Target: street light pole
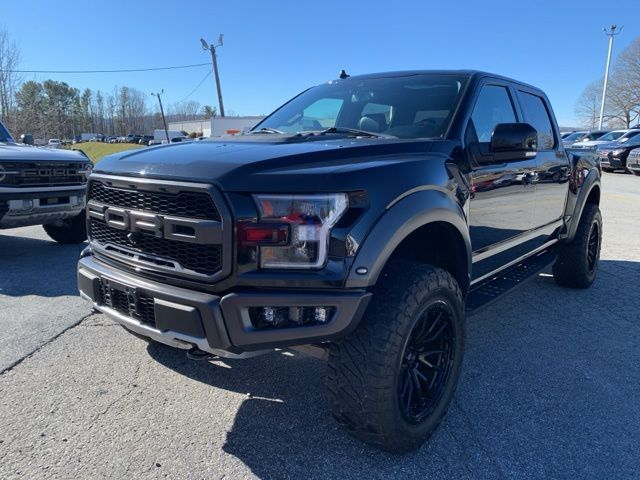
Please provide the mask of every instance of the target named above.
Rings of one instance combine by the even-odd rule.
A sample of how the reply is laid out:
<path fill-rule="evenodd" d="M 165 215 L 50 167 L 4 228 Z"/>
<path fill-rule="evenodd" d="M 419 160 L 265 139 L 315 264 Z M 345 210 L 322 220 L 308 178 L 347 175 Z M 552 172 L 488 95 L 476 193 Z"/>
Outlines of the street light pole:
<path fill-rule="evenodd" d="M 158 93 L 151 93 L 152 96 L 154 96 L 158 98 L 160 110 L 163 122 L 167 144 L 171 143 L 169 138 L 167 125 L 163 109 L 163 107 L 161 99 L 161 95 L 162 95 L 164 90 L 160 90 L 162 91 Z"/>
<path fill-rule="evenodd" d="M 614 36 L 620 33 L 623 27 L 621 27 L 616 34 L 617 25 L 613 24 L 609 30 L 603 27 L 603 30 L 608 37 L 609 35 L 609 43 L 605 74 L 602 98 L 599 121 L 598 128 L 600 130 L 602 130 L 604 111 L 605 106 L 607 89 L 609 72 L 611 56 L 613 44 Z"/>
<path fill-rule="evenodd" d="M 203 50 L 207 50 L 210 51 L 212 59 L 213 67 L 217 90 L 218 101 L 220 112 L 220 117 L 225 117 L 219 74 L 218 70 L 217 61 L 216 48 L 223 46 L 223 34 L 220 34 L 216 45 L 212 44 L 208 44 L 203 38 L 200 39 Z"/>

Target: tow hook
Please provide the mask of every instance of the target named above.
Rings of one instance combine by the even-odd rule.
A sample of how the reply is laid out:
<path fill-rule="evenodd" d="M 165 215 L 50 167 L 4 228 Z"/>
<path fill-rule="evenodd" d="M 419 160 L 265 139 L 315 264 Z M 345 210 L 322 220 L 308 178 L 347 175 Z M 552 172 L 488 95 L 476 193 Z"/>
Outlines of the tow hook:
<path fill-rule="evenodd" d="M 186 353 L 187 357 L 192 360 L 201 361 L 208 361 L 220 358 L 216 355 L 203 351 L 196 347 L 193 347 Z"/>

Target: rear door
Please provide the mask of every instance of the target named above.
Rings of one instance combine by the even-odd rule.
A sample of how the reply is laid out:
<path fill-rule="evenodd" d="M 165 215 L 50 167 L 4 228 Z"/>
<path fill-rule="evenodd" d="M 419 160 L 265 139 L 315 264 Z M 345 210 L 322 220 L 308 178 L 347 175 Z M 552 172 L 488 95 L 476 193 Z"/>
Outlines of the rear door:
<path fill-rule="evenodd" d="M 552 237 L 556 238 L 557 229 L 561 228 L 569 185 L 569 174 L 570 170 L 568 157 L 560 143 L 552 112 L 546 99 L 539 92 L 522 87 L 518 87 L 517 94 L 524 121 L 532 125 L 538 131 L 538 150 L 535 158 L 536 164 L 535 170 L 536 198 L 533 219 L 533 226 L 537 233 L 536 237 L 538 246 L 543 244 Z"/>
<path fill-rule="evenodd" d="M 487 80 L 480 88 L 466 129 L 465 146 L 473 167 L 471 174 L 471 188 L 472 196 L 469 209 L 469 221 L 471 241 L 473 250 L 473 280 L 478 280 L 513 261 L 527 252 L 529 248 L 526 242 L 527 233 L 533 228 L 533 218 L 535 202 L 535 188 L 534 177 L 536 165 L 535 158 L 495 163 L 489 151 L 491 136 L 497 124 L 519 122 L 519 117 L 514 98 L 515 92 L 508 83 L 497 80 Z"/>

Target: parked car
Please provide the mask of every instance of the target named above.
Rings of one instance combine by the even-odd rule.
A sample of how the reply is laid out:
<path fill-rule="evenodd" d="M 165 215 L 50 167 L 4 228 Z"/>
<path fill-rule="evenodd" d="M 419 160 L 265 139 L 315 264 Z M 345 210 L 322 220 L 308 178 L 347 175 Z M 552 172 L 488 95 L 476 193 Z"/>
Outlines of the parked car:
<path fill-rule="evenodd" d="M 638 132 L 640 132 L 640 129 L 622 129 L 611 131 L 603 135 L 595 140 L 584 141 L 572 144 L 571 148 L 595 150 L 598 146 L 613 142 L 618 141 L 633 135 Z"/>
<path fill-rule="evenodd" d="M 87 180 L 92 169 L 92 162 L 81 151 L 59 150 L 33 146 L 33 136 L 28 134 L 23 135 L 23 144 L 16 143 L 2 123 L 0 123 L 0 229 L 12 228 L 33 225 L 43 225 L 45 231 L 54 240 L 61 243 L 79 243 L 86 240 L 86 218 L 85 209 Z"/>
<path fill-rule="evenodd" d="M 578 145 L 583 143 L 592 141 L 596 141 L 603 136 L 610 132 L 607 130 L 594 130 L 588 132 L 579 139 L 574 142 L 569 148 L 574 148 Z"/>
<path fill-rule="evenodd" d="M 53 138 L 48 141 L 47 146 L 50 148 L 58 148 L 62 145 L 62 141 L 59 139 Z"/>
<path fill-rule="evenodd" d="M 632 150 L 640 146 L 640 130 L 628 136 L 624 136 L 618 141 L 597 146 L 597 153 L 600 159 L 602 170 L 609 172 L 620 170 L 629 171 L 627 168 L 627 157 Z"/>
<path fill-rule="evenodd" d="M 629 152 L 627 159 L 627 169 L 636 176 L 640 176 L 640 148 L 635 148 Z"/>
<path fill-rule="evenodd" d="M 144 145 L 149 145 L 149 142 L 154 140 L 154 139 L 153 135 L 142 135 L 142 136 L 139 141 L 139 144 Z"/>
<path fill-rule="evenodd" d="M 548 97 L 537 88 L 503 77 L 476 71 L 413 71 L 347 77 L 310 88 L 271 114 L 245 135 L 115 154 L 102 159 L 90 179 L 88 220 L 90 243 L 78 262 L 78 284 L 81 295 L 100 311 L 138 336 L 188 351 L 191 358 L 244 358 L 288 347 L 327 359 L 328 405 L 334 417 L 356 437 L 390 451 L 404 452 L 416 449 L 436 430 L 452 401 L 462 367 L 466 317 L 551 266 L 557 284 L 587 289 L 597 276 L 602 228 L 599 161 L 591 152 L 564 151 Z"/>
<path fill-rule="evenodd" d="M 581 139 L 586 135 L 589 133 L 586 131 L 579 131 L 577 132 L 573 132 L 561 140 L 565 148 L 569 148 L 572 144 Z"/>

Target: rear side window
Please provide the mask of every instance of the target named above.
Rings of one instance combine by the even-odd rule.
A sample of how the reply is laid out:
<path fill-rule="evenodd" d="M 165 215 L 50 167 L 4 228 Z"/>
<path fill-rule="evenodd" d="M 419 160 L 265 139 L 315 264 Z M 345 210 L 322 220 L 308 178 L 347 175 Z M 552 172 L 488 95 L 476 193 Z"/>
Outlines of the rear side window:
<path fill-rule="evenodd" d="M 496 125 L 503 123 L 516 123 L 516 118 L 513 106 L 508 90 L 504 86 L 486 85 L 482 88 L 471 117 L 477 138 L 478 142 L 487 143 L 491 141 L 491 137 Z"/>
<path fill-rule="evenodd" d="M 533 126 L 538 131 L 538 150 L 552 150 L 555 146 L 555 140 L 551 120 L 543 99 L 539 96 L 520 91 L 519 94 L 525 122 Z"/>

